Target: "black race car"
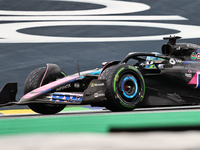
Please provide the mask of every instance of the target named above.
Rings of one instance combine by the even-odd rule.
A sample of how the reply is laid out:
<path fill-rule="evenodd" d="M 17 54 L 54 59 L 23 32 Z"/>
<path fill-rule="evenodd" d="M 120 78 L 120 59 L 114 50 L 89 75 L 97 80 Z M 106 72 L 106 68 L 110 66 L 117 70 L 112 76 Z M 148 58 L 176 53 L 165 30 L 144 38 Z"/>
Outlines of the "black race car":
<path fill-rule="evenodd" d="M 2 90 L 0 94 L 0 106 L 15 105 L 27 105 L 35 112 L 43 114 L 51 114 L 58 113 L 68 105 L 87 105 L 105 107 L 112 111 L 130 111 L 137 107 L 145 107 L 185 105 L 198 105 L 200 102 L 200 94 L 199 90 L 200 86 L 199 82 L 200 72 L 200 46 L 198 45 L 187 43 L 176 43 L 176 40 L 182 37 L 175 36 L 173 37 L 167 37 L 168 43 L 162 46 L 162 54 L 156 53 L 133 52 L 128 54 L 122 61 L 113 61 L 108 63 L 104 63 L 104 67 L 101 69 L 94 69 L 68 76 L 55 64 L 47 64 L 47 66 L 36 69 L 31 72 L 25 81 L 24 96 L 18 101 L 14 100 L 17 92 L 17 83 L 7 83 Z"/>

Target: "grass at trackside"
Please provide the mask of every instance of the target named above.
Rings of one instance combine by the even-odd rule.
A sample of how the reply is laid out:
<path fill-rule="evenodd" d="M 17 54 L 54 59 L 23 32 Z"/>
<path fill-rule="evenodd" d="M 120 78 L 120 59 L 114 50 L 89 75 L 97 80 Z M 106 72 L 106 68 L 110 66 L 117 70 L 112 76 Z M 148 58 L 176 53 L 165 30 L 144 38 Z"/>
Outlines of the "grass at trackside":
<path fill-rule="evenodd" d="M 110 114 L 89 115 L 73 116 L 66 116 L 44 117 L 28 118 L 6 119 L 0 119 L 0 135 L 20 134 L 29 133 L 47 133 L 51 132 L 64 133 L 86 132 L 105 133 L 109 132 L 111 127 L 128 127 L 126 128 L 135 127 L 133 128 L 142 127 L 154 127 L 177 126 L 191 126 L 200 125 L 200 111 L 183 111 L 181 112 L 166 112 L 140 113 Z"/>
<path fill-rule="evenodd" d="M 75 106 L 73 107 L 67 107 L 62 110 L 64 111 L 78 111 L 91 110 L 90 108 L 80 107 Z"/>

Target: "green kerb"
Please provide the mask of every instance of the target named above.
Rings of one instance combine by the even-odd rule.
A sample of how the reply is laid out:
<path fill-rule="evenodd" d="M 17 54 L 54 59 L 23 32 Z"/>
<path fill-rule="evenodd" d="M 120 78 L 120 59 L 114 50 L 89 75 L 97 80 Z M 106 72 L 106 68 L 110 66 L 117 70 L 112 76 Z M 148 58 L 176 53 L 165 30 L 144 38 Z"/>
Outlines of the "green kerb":
<path fill-rule="evenodd" d="M 156 112 L 138 113 L 131 112 L 133 113 L 114 114 L 114 113 L 91 115 L 57 116 L 54 117 L 50 116 L 27 118 L 5 119 L 0 119 L 0 135 L 22 134 L 29 133 L 79 133 L 83 132 L 102 133 L 108 133 L 111 128 L 135 128 L 158 127 L 170 127 L 174 126 L 178 127 L 191 126 L 200 126 L 200 111 L 184 111 L 180 112 Z"/>

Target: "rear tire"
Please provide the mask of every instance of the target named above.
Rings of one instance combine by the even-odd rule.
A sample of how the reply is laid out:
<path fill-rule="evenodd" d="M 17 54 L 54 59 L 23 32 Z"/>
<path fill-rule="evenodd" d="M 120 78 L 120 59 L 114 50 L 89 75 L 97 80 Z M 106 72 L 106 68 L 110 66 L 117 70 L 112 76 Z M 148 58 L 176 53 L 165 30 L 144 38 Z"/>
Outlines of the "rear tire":
<path fill-rule="evenodd" d="M 138 104 L 144 98 L 145 90 L 145 85 L 143 77 L 139 71 L 140 70 L 138 70 L 132 66 L 127 64 L 120 64 L 118 65 L 112 66 L 108 68 L 103 71 L 100 77 L 100 79 L 106 79 L 107 87 L 105 95 L 106 95 L 107 102 L 105 107 L 110 110 L 113 111 L 130 111 L 134 109 L 136 104 Z"/>
<path fill-rule="evenodd" d="M 40 87 L 41 82 L 45 72 L 47 68 L 48 67 L 42 67 L 34 70 L 30 73 L 26 79 L 24 89 L 24 94 L 25 94 L 39 87 Z M 28 104 L 29 108 L 38 113 L 43 114 L 54 114 L 59 112 L 65 108 L 67 106 L 65 105 L 51 104 L 35 103 L 31 103 L 33 104 Z M 64 77 L 66 75 L 62 72 L 59 74 L 55 74 L 57 75 L 52 74 L 49 78 L 44 80 L 42 83 L 42 85 L 44 85 L 51 82 L 56 80 L 56 79 Z"/>

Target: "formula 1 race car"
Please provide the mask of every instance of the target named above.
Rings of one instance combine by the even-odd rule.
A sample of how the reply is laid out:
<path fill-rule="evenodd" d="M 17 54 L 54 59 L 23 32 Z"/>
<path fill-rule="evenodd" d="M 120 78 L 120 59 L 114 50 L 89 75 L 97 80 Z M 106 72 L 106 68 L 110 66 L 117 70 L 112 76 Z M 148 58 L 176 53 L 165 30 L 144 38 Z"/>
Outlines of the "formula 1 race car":
<path fill-rule="evenodd" d="M 86 105 L 105 107 L 112 111 L 130 111 L 137 107 L 173 106 L 188 105 L 198 105 L 200 102 L 200 94 L 199 90 L 200 86 L 200 46 L 188 43 L 176 43 L 176 40 L 182 37 L 175 36 L 173 37 L 166 37 L 169 43 L 162 45 L 162 54 L 156 53 L 134 52 L 130 53 L 121 61 L 114 61 L 107 63 L 105 63 L 103 69 L 96 69 L 78 73 L 73 75 L 66 76 L 64 72 L 55 64 L 49 64 L 45 67 L 39 68 L 32 71 L 27 78 L 25 82 L 24 93 L 25 95 L 17 102 L 15 98 L 17 91 L 17 83 L 7 83 L 2 90 L 0 94 L 0 106 L 15 105 L 27 105 L 35 112 L 43 114 L 54 114 L 59 112 L 66 107 L 66 105 Z"/>

